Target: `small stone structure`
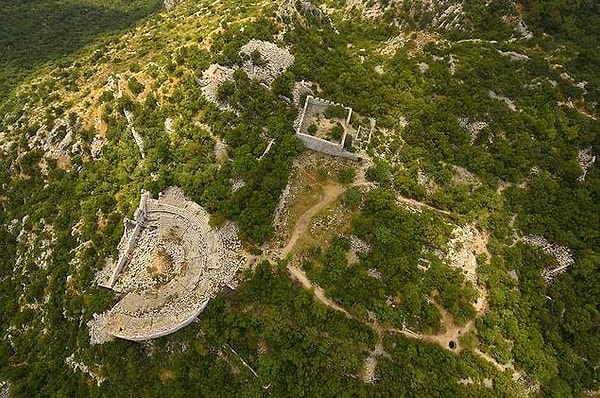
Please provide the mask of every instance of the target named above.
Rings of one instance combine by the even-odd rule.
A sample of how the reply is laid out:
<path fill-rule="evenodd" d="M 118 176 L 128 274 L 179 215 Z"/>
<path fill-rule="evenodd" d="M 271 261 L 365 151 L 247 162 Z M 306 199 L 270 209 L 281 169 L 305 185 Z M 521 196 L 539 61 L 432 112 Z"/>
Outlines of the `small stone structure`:
<path fill-rule="evenodd" d="M 209 214 L 197 204 L 185 198 L 180 190 L 172 188 L 158 199 L 153 199 L 149 192 L 142 192 L 139 206 L 135 213 L 134 221 L 125 219 L 125 231 L 119 246 L 119 258 L 112 270 L 105 270 L 100 285 L 125 294 L 113 308 L 100 315 L 95 314 L 89 323 L 91 343 L 100 343 L 116 337 L 136 341 L 141 341 L 161 337 L 176 331 L 192 322 L 222 286 L 231 284 L 236 272 L 244 262 L 235 225 L 229 223 L 217 230 L 209 226 Z"/>
<path fill-rule="evenodd" d="M 344 148 L 348 135 L 351 134 L 358 138 L 362 128 L 360 126 L 357 134 L 350 124 L 353 113 L 352 108 L 327 100 L 308 95 L 305 101 L 304 107 L 299 117 L 295 123 L 296 135 L 307 148 L 331 155 L 345 158 L 356 161 L 360 160 L 359 156 L 353 153 L 348 151 Z M 339 143 L 334 142 L 308 134 L 308 128 L 314 119 L 331 106 L 336 106 L 343 107 L 347 112 L 343 125 L 344 133 Z M 370 141 L 372 130 L 374 127 L 374 118 L 371 121 L 371 128 L 368 139 Z"/>
<path fill-rule="evenodd" d="M 203 73 L 201 78 L 197 80 L 202 92 L 208 101 L 213 103 L 222 110 L 226 110 L 231 108 L 227 104 L 223 103 L 218 100 L 218 88 L 220 84 L 228 80 L 233 80 L 233 76 L 235 69 L 216 64 L 211 64 Z"/>

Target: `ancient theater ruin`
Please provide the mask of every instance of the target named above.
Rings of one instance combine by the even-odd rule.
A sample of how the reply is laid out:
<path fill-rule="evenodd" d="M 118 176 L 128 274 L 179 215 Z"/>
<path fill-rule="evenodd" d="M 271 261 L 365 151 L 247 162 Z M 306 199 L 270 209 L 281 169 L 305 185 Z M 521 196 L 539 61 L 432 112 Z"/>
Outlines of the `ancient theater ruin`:
<path fill-rule="evenodd" d="M 89 323 L 91 343 L 100 343 L 116 337 L 136 341 L 141 341 L 161 337 L 181 329 L 193 321 L 222 286 L 230 284 L 244 260 L 235 225 L 229 223 L 218 229 L 209 226 L 209 214 L 197 204 L 186 198 L 180 190 L 172 188 L 154 200 L 149 192 L 142 191 L 140 202 L 133 221 L 126 219 L 124 233 L 118 248 L 120 258 L 98 276 L 99 284 L 123 295 L 120 301 L 110 310 L 93 318 Z"/>

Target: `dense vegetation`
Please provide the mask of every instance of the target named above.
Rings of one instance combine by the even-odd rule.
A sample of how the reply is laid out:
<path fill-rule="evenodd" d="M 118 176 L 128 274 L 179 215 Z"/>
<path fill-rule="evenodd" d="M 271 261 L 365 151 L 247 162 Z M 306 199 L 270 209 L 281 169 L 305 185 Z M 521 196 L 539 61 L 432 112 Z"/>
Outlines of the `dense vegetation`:
<path fill-rule="evenodd" d="M 218 94 L 232 109 L 222 112 L 203 98 L 196 78 L 211 63 L 240 64 L 239 47 L 252 38 L 275 41 L 282 26 L 270 9 L 230 2 L 184 2 L 170 14 L 158 12 L 158 1 L 34 1 L 4 1 L 0 6 L 0 254 L 0 325 L 0 382 L 8 379 L 12 396 L 109 396 L 206 395 L 238 396 L 516 396 L 527 386 L 539 386 L 539 395 L 578 396 L 600 387 L 600 174 L 596 163 L 581 181 L 580 149 L 600 155 L 600 132 L 596 104 L 600 90 L 598 70 L 599 10 L 594 2 L 529 1 L 515 9 L 511 2 L 464 1 L 463 29 L 428 29 L 437 10 L 422 11 L 418 0 L 386 9 L 379 18 L 363 20 L 359 10 L 342 9 L 346 2 L 326 1 L 328 6 L 341 8 L 329 18 L 309 7 L 291 19 L 279 45 L 289 45 L 297 61 L 270 89 L 240 72 Z M 118 341 L 90 347 L 86 321 L 114 304 L 114 294 L 95 286 L 94 274 L 113 253 L 123 231 L 122 218 L 132 214 L 141 188 L 157 193 L 174 184 L 211 212 L 213 224 L 235 219 L 245 244 L 254 250 L 273 236 L 272 216 L 300 145 L 291 132 L 297 111 L 291 102 L 293 82 L 305 79 L 319 84 L 319 95 L 353 107 L 359 114 L 377 118 L 378 130 L 369 149 L 375 163 L 366 176 L 381 187 L 365 192 L 351 187 L 340 200 L 354 215 L 349 230 L 372 246 L 356 263 L 347 264 L 348 238 L 342 235 L 325 246 L 312 248 L 303 264 L 308 276 L 354 316 L 354 320 L 313 301 L 311 293 L 290 280 L 283 264 L 263 264 L 245 274 L 238 290 L 222 292 L 195 323 L 173 335 L 145 344 Z M 440 313 L 429 299 L 444 307 L 461 324 L 473 318 L 474 288 L 433 253 L 445 246 L 452 226 L 467 223 L 489 232 L 491 257 L 478 259 L 479 282 L 488 290 L 489 310 L 476 321 L 477 329 L 460 355 L 389 332 L 380 337 L 364 322 L 372 315 L 383 325 L 434 333 L 441 330 Z M 558 266 L 554 258 L 516 238 L 535 233 L 570 249 L 576 262 L 551 282 L 543 280 L 542 270 Z M 80 142 L 70 146 L 66 165 L 33 137 L 41 130 L 56 134 L 49 143 L 55 146 L 71 132 Z M 91 154 L 99 131 L 84 122 L 83 109 L 98 109 L 107 127 L 100 156 Z M 365 359 L 379 342 L 383 345 L 373 385 L 360 380 Z M 451 213 L 413 213 L 396 204 L 399 193 Z M 473 353 L 475 347 L 501 364 L 511 364 L 525 374 L 524 385 Z M 100 388 L 85 372 L 71 369 L 64 360 L 72 354 L 105 381 Z M 393 45 L 400 32 L 398 18 L 408 30 L 427 30 L 428 37 Z M 146 143 L 142 160 L 123 111 L 134 114 L 133 124 Z M 509 21 L 521 13 L 534 37 L 524 39 Z M 118 99 L 107 80 L 123 75 L 122 96 Z M 355 180 L 354 169 L 341 168 L 336 178 L 344 184 Z M 129 29 L 126 40 L 114 39 L 137 23 L 143 34 Z M 464 126 L 483 122 L 474 135 Z M 427 273 L 418 267 L 422 257 L 429 262 Z M 214 151 L 217 142 L 227 144 L 223 154 Z M 210 52 L 203 40 L 212 31 Z M 330 116 L 339 117 L 341 110 L 332 107 Z M 514 60 L 510 51 L 527 57 Z M 269 141 L 275 144 L 262 158 Z M 382 278 L 368 275 L 374 269 Z"/>
<path fill-rule="evenodd" d="M 55 1 L 43 0 L 26 1 L 8 0 L 0 3 L 0 83 L 0 97 L 4 97 L 12 89 L 37 68 L 48 62 L 57 63 L 66 68 L 73 60 L 70 55 L 87 45 L 112 36 L 116 33 L 134 25 L 136 21 L 158 10 L 161 4 L 159 0 L 139 0 L 134 2 L 119 0 L 104 1 L 90 0 L 72 0 L 64 1 L 57 5 Z"/>
<path fill-rule="evenodd" d="M 428 212 L 414 214 L 396 205 L 395 195 L 388 190 L 377 189 L 367 192 L 362 212 L 354 218 L 352 232 L 372 247 L 356 264 L 347 264 L 346 254 L 350 248 L 348 240 L 338 238 L 324 251 L 317 246 L 313 249 L 310 257 L 303 264 L 310 277 L 324 287 L 330 296 L 360 316 L 367 318 L 367 311 L 374 313 L 381 322 L 400 328 L 404 326 L 429 333 L 440 331 L 440 314 L 431 301 L 433 296 L 454 315 L 458 323 L 463 324 L 475 315 L 472 303 L 477 296 L 471 284 L 466 282 L 463 275 L 447 266 L 433 252 L 442 248 L 449 235 L 448 225 L 444 221 Z M 376 277 L 369 275 L 368 270 L 376 271 L 380 276 Z M 426 264 L 427 272 L 419 268 L 419 264 Z"/>

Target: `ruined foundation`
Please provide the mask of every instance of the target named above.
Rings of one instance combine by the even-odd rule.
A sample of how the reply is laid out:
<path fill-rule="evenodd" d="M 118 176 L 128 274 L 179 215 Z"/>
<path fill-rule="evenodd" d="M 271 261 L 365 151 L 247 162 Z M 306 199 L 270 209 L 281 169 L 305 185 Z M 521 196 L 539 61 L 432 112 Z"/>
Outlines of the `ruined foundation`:
<path fill-rule="evenodd" d="M 358 162 L 361 158 L 356 154 L 345 149 L 346 140 L 348 139 L 348 135 L 352 135 L 361 148 L 369 144 L 375 124 L 375 120 L 371 118 L 371 127 L 368 133 L 368 139 L 365 134 L 361 125 L 356 132 L 351 125 L 351 121 L 353 114 L 352 108 L 328 100 L 315 97 L 308 95 L 299 117 L 295 123 L 296 135 L 306 148 L 334 156 L 346 158 Z M 308 134 L 308 127 L 317 116 L 323 113 L 329 106 L 338 106 L 342 107 L 347 111 L 346 116 L 342 124 L 344 128 L 344 134 L 339 142 L 334 142 Z"/>

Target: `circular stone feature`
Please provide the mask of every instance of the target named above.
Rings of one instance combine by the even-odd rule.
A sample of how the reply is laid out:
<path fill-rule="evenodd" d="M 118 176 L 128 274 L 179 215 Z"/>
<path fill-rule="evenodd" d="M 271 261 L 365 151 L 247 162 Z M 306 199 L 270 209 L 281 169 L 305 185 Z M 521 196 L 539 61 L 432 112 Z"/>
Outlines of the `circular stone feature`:
<path fill-rule="evenodd" d="M 160 337 L 176 331 L 193 321 L 222 286 L 228 284 L 244 261 L 235 226 L 217 229 L 212 228 L 209 223 L 209 214 L 197 204 L 186 198 L 179 189 L 171 189 L 158 199 L 153 199 L 148 192 L 143 193 L 135 222 L 128 220 L 125 224 L 130 224 L 122 240 L 120 256 L 122 268 L 114 270 L 114 282 L 111 287 L 125 295 L 114 307 L 99 317 L 98 326 L 104 334 L 129 340 L 140 341 Z"/>
<path fill-rule="evenodd" d="M 456 346 L 456 342 L 452 341 L 450 341 L 448 345 L 450 349 L 454 350 L 455 349 L 457 345 Z"/>

